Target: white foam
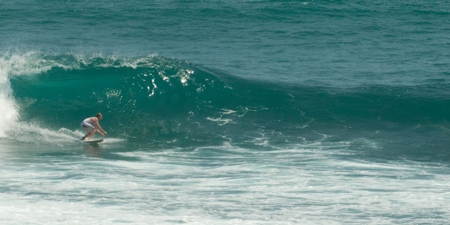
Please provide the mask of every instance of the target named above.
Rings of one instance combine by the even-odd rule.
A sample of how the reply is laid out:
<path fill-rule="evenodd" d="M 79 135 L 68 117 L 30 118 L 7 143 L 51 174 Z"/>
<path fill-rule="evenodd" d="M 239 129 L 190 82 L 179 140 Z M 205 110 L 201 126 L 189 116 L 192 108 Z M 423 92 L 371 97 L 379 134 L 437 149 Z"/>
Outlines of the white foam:
<path fill-rule="evenodd" d="M 119 223 L 142 224 L 354 224 L 444 224 L 450 217 L 447 208 L 449 198 L 447 185 L 450 180 L 447 165 L 436 165 L 404 161 L 400 162 L 378 162 L 345 160 L 321 156 L 332 155 L 331 149 L 348 149 L 347 143 L 323 143 L 323 149 L 315 143 L 272 151 L 258 151 L 240 148 L 227 143 L 222 146 L 200 147 L 190 151 L 183 149 L 129 151 L 113 153 L 139 160 L 87 160 L 71 157 L 66 160 L 40 159 L 43 163 L 29 163 L 25 165 L 1 159 L 0 184 L 5 191 L 0 193 L 0 214 L 4 213 L 0 220 L 1 224 L 110 224 Z M 210 152 L 220 152 L 212 156 Z"/>
<path fill-rule="evenodd" d="M 217 122 L 219 126 L 222 126 L 230 123 L 234 123 L 235 122 L 231 119 L 223 118 L 224 116 L 231 115 L 235 115 L 236 113 L 236 111 L 228 109 L 221 109 L 221 115 L 217 118 L 207 117 L 206 119 L 213 122 Z"/>
<path fill-rule="evenodd" d="M 118 138 L 111 138 L 107 137 L 106 139 L 105 137 L 103 143 L 111 144 L 120 143 L 126 142 L 126 139 Z"/>
<path fill-rule="evenodd" d="M 11 69 L 12 64 L 10 60 L 6 59 L 4 57 L 0 57 L 0 116 L 0 137 L 5 137 L 6 133 L 18 119 L 18 113 L 16 104 L 12 97 L 12 91 L 10 85 L 9 78 L 8 76 Z"/>

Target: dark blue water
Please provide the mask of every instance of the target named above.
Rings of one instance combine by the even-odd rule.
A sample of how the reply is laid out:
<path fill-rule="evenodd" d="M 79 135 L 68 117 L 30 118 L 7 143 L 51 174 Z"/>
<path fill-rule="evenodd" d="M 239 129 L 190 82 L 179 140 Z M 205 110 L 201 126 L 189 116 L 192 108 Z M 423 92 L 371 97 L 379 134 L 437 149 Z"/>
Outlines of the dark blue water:
<path fill-rule="evenodd" d="M 350 224 L 445 224 L 450 217 L 445 207 L 450 201 L 447 188 L 450 157 L 448 149 L 450 84 L 448 79 L 450 26 L 445 22 L 449 19 L 450 4 L 425 2 L 265 1 L 131 1 L 123 2 L 101 1 L 32 1 L 0 3 L 0 153 L 1 157 L 0 220 L 3 224 L 63 223 L 68 224 Z M 98 113 L 103 112 L 102 127 L 109 133 L 104 142 L 97 145 L 82 144 L 78 139 L 84 134 L 78 124 L 85 118 Z"/>

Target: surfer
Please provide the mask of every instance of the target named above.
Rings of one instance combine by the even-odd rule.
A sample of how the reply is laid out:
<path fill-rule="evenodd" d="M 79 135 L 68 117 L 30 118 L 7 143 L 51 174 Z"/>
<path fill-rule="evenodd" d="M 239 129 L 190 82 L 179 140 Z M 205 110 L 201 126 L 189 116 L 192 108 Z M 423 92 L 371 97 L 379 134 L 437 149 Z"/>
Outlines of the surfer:
<path fill-rule="evenodd" d="M 106 136 L 107 134 L 101 127 L 98 121 L 102 119 L 102 114 L 100 113 L 96 113 L 98 114 L 94 117 L 89 117 L 82 121 L 81 126 L 87 134 L 83 137 L 82 136 L 81 140 L 84 140 L 87 136 L 88 140 L 92 140 L 93 135 L 98 131 L 99 132 L 103 135 L 101 136 Z"/>

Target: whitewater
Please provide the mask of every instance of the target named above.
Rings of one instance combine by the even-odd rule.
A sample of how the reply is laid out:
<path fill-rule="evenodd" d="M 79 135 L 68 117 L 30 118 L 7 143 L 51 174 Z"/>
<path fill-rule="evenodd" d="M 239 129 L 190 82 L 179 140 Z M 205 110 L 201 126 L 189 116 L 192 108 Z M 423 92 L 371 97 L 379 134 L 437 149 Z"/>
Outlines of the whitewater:
<path fill-rule="evenodd" d="M 112 1 L 22 2 L 7 1 L 0 3 L 1 33 L 0 57 L 0 224 L 324 224 L 447 224 L 450 218 L 449 154 L 450 100 L 448 46 L 450 6 L 446 3 L 415 2 L 289 1 L 134 1 Z M 80 121 L 98 112 L 104 114 L 100 125 L 109 133 L 101 144 L 82 144 Z"/>

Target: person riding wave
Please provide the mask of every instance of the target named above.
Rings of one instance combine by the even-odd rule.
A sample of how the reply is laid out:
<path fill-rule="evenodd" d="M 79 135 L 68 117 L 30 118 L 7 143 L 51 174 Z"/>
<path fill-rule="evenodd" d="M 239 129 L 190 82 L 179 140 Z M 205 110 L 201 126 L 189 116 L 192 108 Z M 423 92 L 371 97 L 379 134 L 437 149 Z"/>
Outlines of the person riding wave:
<path fill-rule="evenodd" d="M 102 128 L 99 123 L 99 119 L 100 121 L 103 117 L 101 113 L 96 113 L 98 114 L 94 117 L 89 117 L 82 121 L 81 126 L 83 129 L 87 134 L 83 137 L 82 136 L 81 140 L 86 140 L 84 139 L 88 138 L 88 140 L 92 140 L 93 135 L 97 132 L 99 132 L 103 135 L 101 136 L 105 136 L 108 134 Z"/>

